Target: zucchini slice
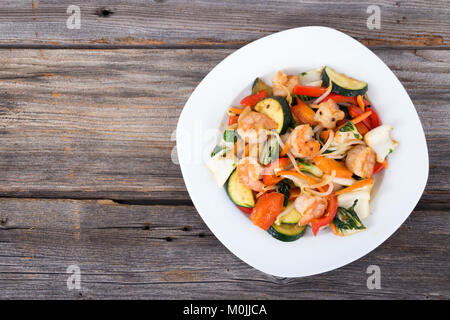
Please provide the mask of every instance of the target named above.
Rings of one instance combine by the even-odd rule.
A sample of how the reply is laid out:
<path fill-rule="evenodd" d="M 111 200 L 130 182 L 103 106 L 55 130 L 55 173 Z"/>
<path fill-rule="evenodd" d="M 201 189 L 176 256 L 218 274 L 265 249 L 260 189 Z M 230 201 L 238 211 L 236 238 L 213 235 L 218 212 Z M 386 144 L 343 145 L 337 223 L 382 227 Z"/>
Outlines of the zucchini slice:
<path fill-rule="evenodd" d="M 368 88 L 368 83 L 360 81 L 342 74 L 338 73 L 329 67 L 324 67 L 322 74 L 322 78 L 324 86 L 329 87 L 329 81 L 331 80 L 333 84 L 332 91 L 338 94 L 346 96 L 352 96 L 363 95 L 367 92 Z"/>
<path fill-rule="evenodd" d="M 298 224 L 299 221 L 301 217 L 301 215 L 294 207 L 290 212 L 284 215 L 280 220 L 281 224 Z M 290 204 L 289 202 L 288 206 Z"/>
<path fill-rule="evenodd" d="M 301 165 L 300 171 L 310 173 L 313 175 L 320 178 L 323 176 L 323 171 L 316 166 L 315 164 L 309 163 L 299 160 L 297 160 L 297 163 Z"/>
<path fill-rule="evenodd" d="M 231 175 L 228 180 L 225 186 L 227 194 L 232 201 L 234 203 L 238 206 L 248 208 L 253 208 L 255 205 L 255 199 L 252 190 L 241 183 L 240 184 L 236 169 Z"/>
<path fill-rule="evenodd" d="M 252 86 L 252 94 L 255 94 L 263 90 L 267 90 L 266 91 L 267 96 L 272 96 L 273 94 L 273 88 L 266 84 L 262 79 L 258 78 L 256 78 Z"/>
<path fill-rule="evenodd" d="M 278 240 L 285 242 L 289 242 L 294 241 L 302 237 L 307 227 L 308 226 L 300 226 L 297 224 L 282 224 L 278 225 L 274 224 L 268 229 L 268 233 Z"/>
<path fill-rule="evenodd" d="M 278 125 L 277 132 L 280 134 L 285 134 L 292 120 L 292 115 L 288 104 L 285 98 L 280 96 L 273 96 L 268 98 L 264 99 L 257 103 L 254 109 L 268 116 L 275 121 Z"/>

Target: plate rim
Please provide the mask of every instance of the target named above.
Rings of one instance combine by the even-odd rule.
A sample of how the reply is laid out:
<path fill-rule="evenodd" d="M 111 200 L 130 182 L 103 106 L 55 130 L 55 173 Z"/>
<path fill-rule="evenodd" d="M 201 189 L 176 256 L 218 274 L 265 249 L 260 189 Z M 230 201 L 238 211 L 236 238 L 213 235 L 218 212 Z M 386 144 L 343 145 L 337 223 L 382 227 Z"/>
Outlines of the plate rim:
<path fill-rule="evenodd" d="M 219 241 L 233 254 L 241 260 L 252 267 L 264 273 L 281 277 L 304 277 L 319 274 L 340 268 L 350 263 L 357 261 L 377 248 L 392 236 L 404 223 L 413 211 L 417 204 L 420 200 L 427 184 L 429 173 L 429 159 L 428 148 L 425 134 L 422 123 L 415 107 L 408 93 L 398 78 L 386 64 L 379 57 L 363 44 L 342 32 L 332 28 L 320 26 L 308 26 L 289 29 L 271 34 L 262 38 L 255 40 L 236 50 L 223 59 L 209 71 L 207 75 L 200 81 L 186 102 L 180 114 L 177 125 L 177 133 L 183 125 L 184 118 L 186 117 L 187 110 L 192 97 L 201 89 L 203 84 L 208 81 L 210 77 L 214 75 L 214 72 L 228 60 L 249 48 L 257 45 L 263 41 L 268 41 L 272 38 L 281 36 L 283 34 L 305 30 L 318 31 L 336 33 L 347 38 L 351 41 L 353 41 L 366 50 L 367 54 L 372 55 L 383 66 L 389 70 L 403 90 L 407 98 L 413 107 L 413 114 L 417 117 L 420 128 L 420 134 L 423 139 L 424 155 L 425 165 L 418 190 L 418 197 L 413 201 L 412 209 L 402 217 L 401 222 L 394 228 L 388 232 L 384 233 L 381 240 L 375 242 L 375 245 L 371 245 L 369 250 L 364 250 L 363 253 L 339 263 L 335 263 L 332 268 L 325 268 L 316 272 L 303 273 L 300 275 L 294 272 L 291 274 L 282 273 L 264 270 L 236 252 L 229 243 L 214 231 L 215 227 L 210 225 L 206 213 L 204 217 L 195 200 L 196 197 L 192 194 L 193 190 L 189 187 L 186 178 L 184 164 L 181 156 L 182 150 L 180 149 L 179 138 L 177 134 L 177 147 L 178 159 L 184 182 L 189 195 L 198 213 L 204 222 Z"/>

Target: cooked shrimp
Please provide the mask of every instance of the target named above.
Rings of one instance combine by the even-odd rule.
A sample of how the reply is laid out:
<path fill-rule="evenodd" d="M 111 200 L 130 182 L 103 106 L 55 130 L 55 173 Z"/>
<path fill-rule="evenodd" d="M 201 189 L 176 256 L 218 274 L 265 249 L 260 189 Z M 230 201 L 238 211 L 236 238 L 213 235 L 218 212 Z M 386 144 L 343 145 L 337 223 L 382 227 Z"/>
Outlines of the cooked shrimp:
<path fill-rule="evenodd" d="M 247 157 L 240 160 L 237 166 L 237 172 L 239 180 L 242 184 L 255 191 L 259 192 L 263 191 L 264 184 L 260 179 L 262 175 L 263 171 L 263 167 L 257 162 L 255 158 L 251 157 Z"/>
<path fill-rule="evenodd" d="M 348 153 L 346 158 L 345 163 L 349 170 L 350 170 L 355 174 L 363 178 L 370 178 L 373 174 L 373 172 L 376 160 L 376 154 L 369 146 L 359 145 L 352 148 Z"/>
<path fill-rule="evenodd" d="M 336 121 L 344 119 L 345 113 L 339 109 L 336 103 L 331 99 L 327 101 L 319 104 L 315 115 L 314 120 L 320 123 L 324 128 L 333 129 L 336 127 Z"/>
<path fill-rule="evenodd" d="M 295 86 L 299 84 L 299 80 L 297 76 L 293 75 L 287 75 L 280 71 L 278 71 L 277 75 L 272 79 L 273 89 L 273 94 L 279 96 L 287 97 L 290 93 L 292 93 Z"/>
<path fill-rule="evenodd" d="M 312 219 L 321 217 L 325 212 L 327 208 L 328 202 L 326 198 L 312 195 L 302 194 L 296 199 L 294 204 L 296 209 L 301 215 L 301 217 L 299 221 L 299 225 L 303 226 L 308 224 Z"/>
<path fill-rule="evenodd" d="M 248 107 L 240 114 L 238 121 L 238 127 L 237 131 L 240 136 L 245 139 L 247 138 L 253 141 L 257 136 L 260 130 L 265 129 L 274 129 L 278 128 L 278 124 L 273 120 L 266 115 L 258 112 L 252 111 L 250 107 Z"/>
<path fill-rule="evenodd" d="M 294 156 L 302 158 L 307 157 L 313 157 L 319 154 L 320 148 L 320 143 L 313 139 L 314 134 L 312 129 L 309 124 L 304 124 L 296 127 L 289 136 L 288 141 L 289 149 L 294 155 Z"/>

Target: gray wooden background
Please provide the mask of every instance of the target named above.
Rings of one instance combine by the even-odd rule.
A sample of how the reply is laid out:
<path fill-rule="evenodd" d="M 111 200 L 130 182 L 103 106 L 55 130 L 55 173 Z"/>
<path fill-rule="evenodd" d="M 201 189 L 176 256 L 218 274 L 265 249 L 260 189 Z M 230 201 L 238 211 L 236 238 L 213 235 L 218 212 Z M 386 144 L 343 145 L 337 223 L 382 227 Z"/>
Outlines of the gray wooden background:
<path fill-rule="evenodd" d="M 450 145 L 450 5 L 448 0 L 428 1 L 293 1 L 247 1 L 41 0 L 1 0 L 0 8 L 0 298 L 69 298 L 84 299 L 107 298 L 197 298 L 270 299 L 333 298 L 450 299 L 449 245 Z M 171 162 L 170 155 L 175 143 L 171 137 L 184 103 L 200 80 L 223 58 L 245 44 L 266 35 L 289 28 L 309 25 L 324 25 L 346 32 L 372 49 L 394 72 L 405 86 L 417 109 L 427 137 L 430 159 L 430 176 L 424 195 L 407 221 L 391 238 L 370 254 L 340 269 L 308 278 L 288 279 L 273 277 L 252 269 L 225 249 L 204 224 L 190 201 L 178 166 Z M 81 290 L 68 290 L 66 268 L 74 263 L 82 269 Z M 369 290 L 366 285 L 368 265 L 378 265 L 381 269 L 381 290 Z M 366 25 L 368 5 L 381 7 L 381 30 L 369 30 Z M 66 28 L 68 5 L 78 5 L 81 9 L 81 29 Z"/>

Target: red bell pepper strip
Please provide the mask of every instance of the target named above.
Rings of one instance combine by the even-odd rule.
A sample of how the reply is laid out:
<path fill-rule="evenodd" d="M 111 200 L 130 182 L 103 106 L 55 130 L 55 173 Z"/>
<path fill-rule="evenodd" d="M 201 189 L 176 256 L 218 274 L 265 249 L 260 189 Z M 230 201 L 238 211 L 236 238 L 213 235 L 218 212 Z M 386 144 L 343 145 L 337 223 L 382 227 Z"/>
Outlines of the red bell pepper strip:
<path fill-rule="evenodd" d="M 388 164 L 386 159 L 385 158 L 384 162 L 380 163 L 377 162 L 374 167 L 373 174 L 374 175 L 382 170 L 382 169 L 387 168 Z"/>
<path fill-rule="evenodd" d="M 357 97 L 351 97 L 340 95 L 335 93 L 331 93 L 322 101 L 327 101 L 331 99 L 335 101 L 337 103 L 342 103 L 340 102 L 348 103 L 352 104 L 357 105 Z M 363 99 L 364 105 L 367 106 L 371 104 L 367 101 Z"/>
<path fill-rule="evenodd" d="M 364 122 L 361 122 L 356 124 L 355 125 L 359 133 L 363 136 L 370 130 L 362 123 Z"/>
<path fill-rule="evenodd" d="M 363 113 L 361 109 L 361 108 L 358 107 L 354 105 L 350 105 L 348 108 L 348 111 L 351 117 L 354 118 L 358 117 L 359 116 Z M 361 123 L 362 123 L 366 126 L 369 131 L 372 129 L 372 124 L 370 118 L 366 118 L 368 119 L 364 119 Z M 365 109 L 369 109 L 371 108 L 367 108 Z"/>
<path fill-rule="evenodd" d="M 314 97 L 318 97 L 322 95 L 322 94 L 326 92 L 327 88 L 320 87 L 308 86 L 297 85 L 296 87 L 295 85 L 293 92 L 298 95 L 302 95 Z"/>
<path fill-rule="evenodd" d="M 250 95 L 242 99 L 240 103 L 243 106 L 248 106 L 253 108 L 258 102 L 267 97 L 267 95 L 266 90 L 262 90 L 255 94 Z"/>
<path fill-rule="evenodd" d="M 325 226 L 331 223 L 333 220 L 336 214 L 338 206 L 337 197 L 333 194 L 332 193 L 329 197 L 327 212 L 320 218 L 316 218 L 311 221 L 311 225 L 314 236 L 315 234 L 316 236 L 321 227 Z"/>
<path fill-rule="evenodd" d="M 250 208 L 238 206 L 236 207 L 241 210 L 243 212 L 249 214 L 252 212 L 253 208 Z"/>
<path fill-rule="evenodd" d="M 369 118 L 372 126 L 371 129 L 373 129 L 379 126 L 380 126 L 381 122 L 379 117 L 378 115 L 373 108 L 369 107 L 367 107 L 366 110 L 369 110 L 373 112 Z"/>
<path fill-rule="evenodd" d="M 230 116 L 229 118 L 228 125 L 232 125 L 238 122 L 238 120 L 239 116 Z"/>
<path fill-rule="evenodd" d="M 289 159 L 286 157 L 284 158 L 280 158 L 267 165 L 264 170 L 263 179 L 264 184 L 269 185 L 274 185 L 278 183 L 285 178 L 282 177 L 275 176 L 274 169 L 279 168 L 283 169 L 289 165 L 290 163 Z"/>

